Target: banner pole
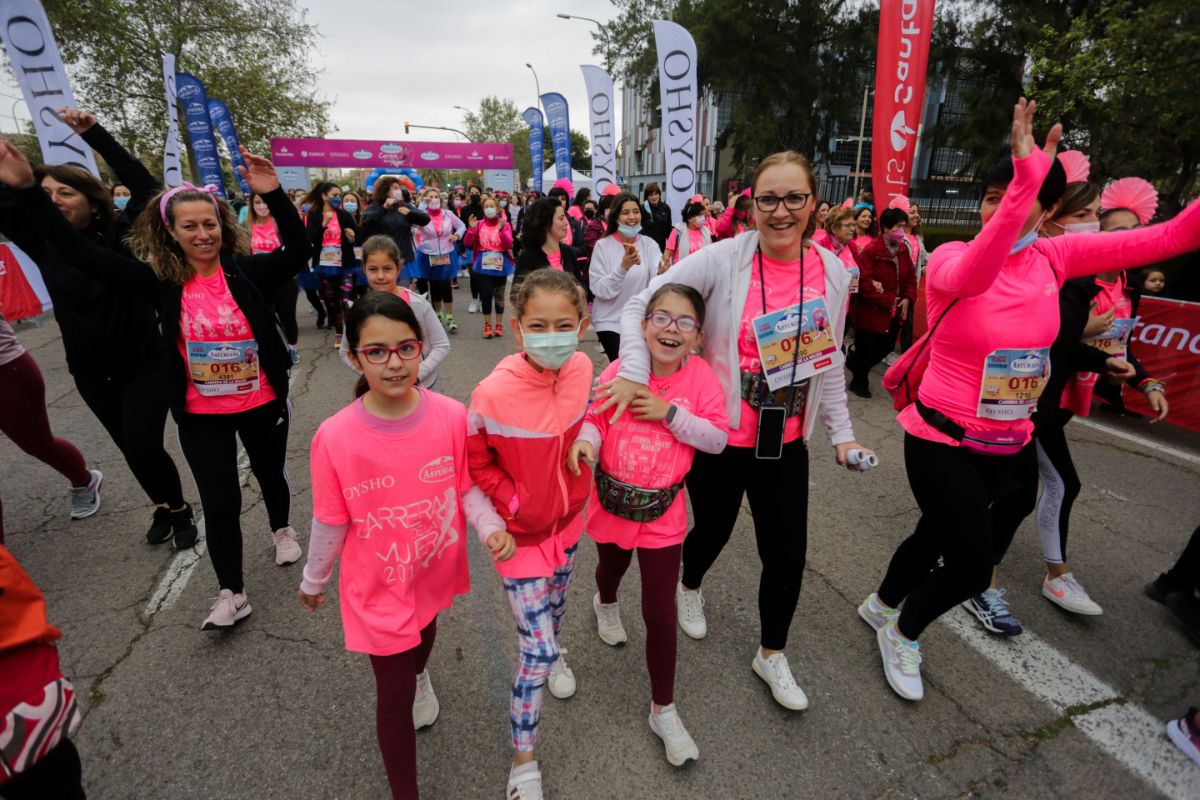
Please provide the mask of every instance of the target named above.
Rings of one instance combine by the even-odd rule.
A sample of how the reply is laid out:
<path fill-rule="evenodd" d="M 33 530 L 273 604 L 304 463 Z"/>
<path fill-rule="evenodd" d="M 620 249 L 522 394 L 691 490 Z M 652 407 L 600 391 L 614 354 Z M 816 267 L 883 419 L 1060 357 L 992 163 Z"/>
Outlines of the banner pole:
<path fill-rule="evenodd" d="M 869 87 L 864 87 L 862 108 L 860 116 L 860 126 L 857 143 L 857 151 L 855 165 L 855 178 L 853 191 L 852 193 L 856 201 L 857 200 L 861 171 L 861 158 L 865 133 L 865 118 L 867 109 L 869 94 Z"/>

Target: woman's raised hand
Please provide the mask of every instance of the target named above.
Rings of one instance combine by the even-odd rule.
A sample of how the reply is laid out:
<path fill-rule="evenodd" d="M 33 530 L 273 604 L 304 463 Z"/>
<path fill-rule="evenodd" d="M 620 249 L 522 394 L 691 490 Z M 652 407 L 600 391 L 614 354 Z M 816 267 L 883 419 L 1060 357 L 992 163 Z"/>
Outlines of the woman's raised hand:
<path fill-rule="evenodd" d="M 76 108 L 61 107 L 58 110 L 59 115 L 63 122 L 77 134 L 82 134 L 92 127 L 96 122 L 95 116 L 89 112 Z"/>
<path fill-rule="evenodd" d="M 238 166 L 238 170 L 252 191 L 259 194 L 264 194 L 272 191 L 280 186 L 277 174 L 273 165 L 269 159 L 251 153 L 242 145 L 240 151 L 247 167 Z"/>
<path fill-rule="evenodd" d="M 34 184 L 34 174 L 33 169 L 24 155 L 12 142 L 6 139 L 0 139 L 0 182 L 12 188 L 28 188 Z"/>
<path fill-rule="evenodd" d="M 1023 96 L 1014 107 L 1012 123 L 1012 154 L 1015 159 L 1021 159 L 1030 155 L 1037 146 L 1033 134 L 1033 120 L 1036 109 L 1036 101 L 1028 101 Z M 1062 136 L 1062 124 L 1056 123 L 1048 133 L 1042 150 L 1051 160 L 1055 157 L 1058 145 Z"/>

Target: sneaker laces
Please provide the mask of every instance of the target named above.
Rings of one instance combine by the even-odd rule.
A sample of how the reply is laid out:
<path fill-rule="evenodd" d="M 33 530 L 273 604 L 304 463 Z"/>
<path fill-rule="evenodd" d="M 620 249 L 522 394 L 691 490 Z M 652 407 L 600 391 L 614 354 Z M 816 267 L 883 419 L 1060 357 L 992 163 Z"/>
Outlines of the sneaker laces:
<path fill-rule="evenodd" d="M 704 606 L 704 598 L 700 591 L 685 591 L 681 592 L 684 616 L 687 620 L 692 621 L 696 620 L 701 614 Z"/>
<path fill-rule="evenodd" d="M 1003 599 L 1007 589 L 999 588 L 997 589 L 988 589 L 981 596 L 985 603 L 989 617 L 993 619 L 1001 618 L 1011 618 L 1012 616 L 1007 601 Z"/>
<path fill-rule="evenodd" d="M 567 652 L 567 648 L 560 648 L 558 657 L 551 668 L 551 673 L 564 674 L 569 668 L 565 659 Z"/>
<path fill-rule="evenodd" d="M 219 610 L 227 610 L 231 616 L 236 615 L 236 605 L 232 593 L 229 594 L 219 593 L 210 609 L 210 617 L 216 615 Z"/>
<path fill-rule="evenodd" d="M 897 646 L 901 672 L 906 675 L 915 675 L 919 673 L 919 667 L 922 661 L 922 657 L 920 653 L 919 646 L 916 642 L 907 643 L 901 642 L 896 642 Z"/>
<path fill-rule="evenodd" d="M 603 627 L 621 627 L 619 605 L 616 603 L 610 604 L 596 603 Z"/>
<path fill-rule="evenodd" d="M 779 653 L 772 656 L 766 660 L 774 675 L 775 681 L 782 689 L 789 690 L 793 690 L 799 688 L 790 669 L 785 654 Z"/>
<path fill-rule="evenodd" d="M 417 698 L 418 702 L 428 699 L 433 693 L 431 681 L 427 672 L 423 672 L 418 678 L 416 686 Z"/>
<path fill-rule="evenodd" d="M 686 732 L 677 711 L 673 708 L 669 709 L 665 708 L 661 711 L 653 715 L 656 721 L 656 726 L 663 735 L 669 738 L 676 738 L 681 736 Z"/>
<path fill-rule="evenodd" d="M 1080 595 L 1084 597 L 1089 597 L 1086 591 L 1074 576 L 1073 573 L 1068 572 L 1058 578 L 1070 593 Z"/>

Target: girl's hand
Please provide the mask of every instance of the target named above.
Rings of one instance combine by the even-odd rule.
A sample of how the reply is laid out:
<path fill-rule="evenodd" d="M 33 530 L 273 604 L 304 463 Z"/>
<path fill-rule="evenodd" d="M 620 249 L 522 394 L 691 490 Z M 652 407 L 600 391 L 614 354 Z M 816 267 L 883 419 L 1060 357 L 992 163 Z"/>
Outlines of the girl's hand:
<path fill-rule="evenodd" d="M 594 462 L 596 457 L 593 446 L 587 440 L 578 440 L 573 443 L 569 449 L 567 458 L 568 468 L 574 476 L 581 476 L 581 471 L 579 463 L 581 457 L 590 462 Z"/>
<path fill-rule="evenodd" d="M 633 382 L 623 378 L 618 377 L 599 386 L 597 397 L 605 398 L 604 402 L 596 411 L 602 412 L 615 406 L 615 412 L 610 422 L 616 423 L 636 397 L 638 390 L 646 390 L 647 386 Z"/>
<path fill-rule="evenodd" d="M 626 271 L 630 270 L 634 266 L 640 264 L 640 256 L 636 246 L 632 244 L 627 244 L 623 243 L 624 250 L 624 254 L 619 266 Z"/>
<path fill-rule="evenodd" d="M 1119 385 L 1136 375 L 1136 371 L 1132 364 L 1123 358 L 1111 357 L 1105 361 L 1105 376 L 1108 381 L 1115 385 Z"/>
<path fill-rule="evenodd" d="M 448 242 L 453 243 L 459 241 L 459 237 L 453 234 L 448 237 Z"/>
<path fill-rule="evenodd" d="M 77 134 L 82 134 L 92 127 L 96 122 L 95 116 L 89 112 L 74 108 L 62 107 L 58 109 L 58 113 L 63 122 Z"/>
<path fill-rule="evenodd" d="M 473 228 L 477 227 L 478 221 L 476 215 L 470 215 L 468 219 L 468 227 L 473 229 Z"/>
<path fill-rule="evenodd" d="M 631 404 L 634 418 L 638 420 L 655 422 L 664 420 L 670 408 L 670 404 L 662 398 L 652 393 L 647 389 L 641 389 L 636 392 L 635 398 Z"/>
<path fill-rule="evenodd" d="M 397 208 L 398 213 L 402 215 L 406 216 L 410 213 L 410 209 L 405 205 L 402 202 Z"/>
<path fill-rule="evenodd" d="M 353 244 L 355 241 L 355 234 L 354 230 L 348 228 L 345 230 L 345 234 L 348 241 Z"/>
<path fill-rule="evenodd" d="M 253 154 L 241 145 L 240 151 L 246 164 L 245 168 L 238 166 L 238 170 L 252 191 L 259 194 L 264 194 L 279 188 L 280 184 L 274 167 L 270 160 Z"/>
<path fill-rule="evenodd" d="M 1028 101 L 1023 96 L 1014 107 L 1012 125 L 1012 154 L 1014 159 L 1021 159 L 1031 154 L 1036 147 L 1036 143 L 1033 136 L 1033 120 L 1036 107 L 1036 101 Z M 1062 136 L 1062 125 L 1056 122 L 1047 135 L 1043 151 L 1051 160 L 1055 157 L 1058 144 Z"/>
<path fill-rule="evenodd" d="M 882 284 L 878 281 L 872 280 L 871 282 L 874 292 L 881 293 L 884 291 Z"/>
<path fill-rule="evenodd" d="M 670 267 L 670 261 L 674 253 L 669 251 L 666 255 L 665 253 L 663 259 L 658 268 L 658 274 L 660 275 L 668 271 Z"/>
<path fill-rule="evenodd" d="M 838 465 L 845 466 L 852 471 L 861 471 L 860 467 L 849 465 L 847 459 L 849 452 L 856 449 L 861 451 L 864 456 L 872 455 L 876 455 L 875 451 L 865 447 L 855 441 L 841 444 L 835 446 L 836 454 L 836 461 Z"/>
<path fill-rule="evenodd" d="M 901 323 L 905 323 L 908 318 L 910 302 L 906 297 L 898 301 L 897 306 L 899 313 L 899 319 Z"/>
<path fill-rule="evenodd" d="M 486 543 L 492 553 L 494 560 L 499 562 L 508 560 L 515 555 L 516 549 L 515 539 L 511 534 L 504 530 L 499 531 L 495 531 L 486 538 Z"/>
<path fill-rule="evenodd" d="M 1115 317 L 1115 308 L 1101 314 L 1090 313 L 1088 320 L 1083 331 L 1083 338 L 1090 338 L 1098 335 L 1109 329 Z"/>
<path fill-rule="evenodd" d="M 1154 424 L 1165 419 L 1168 414 L 1169 409 L 1167 400 L 1164 392 L 1157 390 L 1151 390 L 1146 394 L 1147 400 L 1152 410 L 1157 413 L 1157 417 L 1150 420 L 1150 424 Z"/>
<path fill-rule="evenodd" d="M 325 602 L 325 598 L 323 593 L 312 595 L 305 593 L 302 589 L 298 593 L 298 598 L 302 606 L 310 613 L 315 612 L 317 608 Z"/>
<path fill-rule="evenodd" d="M 27 188 L 34 185 L 34 172 L 28 161 L 18 148 L 7 140 L 3 138 L 0 142 L 0 182 L 12 188 Z"/>
<path fill-rule="evenodd" d="M 386 209 L 390 208 L 395 205 L 397 201 L 393 198 L 389 197 L 384 201 L 383 207 Z"/>

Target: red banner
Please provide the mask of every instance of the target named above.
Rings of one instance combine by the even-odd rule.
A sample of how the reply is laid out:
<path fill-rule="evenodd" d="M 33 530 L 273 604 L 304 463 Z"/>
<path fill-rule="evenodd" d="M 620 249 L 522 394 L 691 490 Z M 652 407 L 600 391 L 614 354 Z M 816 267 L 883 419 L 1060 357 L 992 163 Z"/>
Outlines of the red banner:
<path fill-rule="evenodd" d="M 922 116 L 931 31 L 934 14 L 934 0 L 881 0 L 872 134 L 871 169 L 875 208 L 881 212 L 895 195 L 907 195 L 914 164 L 916 142 Z"/>
<path fill-rule="evenodd" d="M 1139 307 L 1139 319 L 1132 336 L 1132 350 L 1150 375 L 1166 383 L 1170 409 L 1166 422 L 1200 433 L 1200 304 L 1181 301 L 1143 297 Z M 1149 416 L 1151 412 L 1142 393 L 1125 385 L 1123 393 L 1127 408 Z"/>
<path fill-rule="evenodd" d="M 21 250 L 10 243 L 0 244 L 0 311 L 7 320 L 14 321 L 38 315 L 50 309 L 51 303 L 40 273 L 30 258 Z"/>

